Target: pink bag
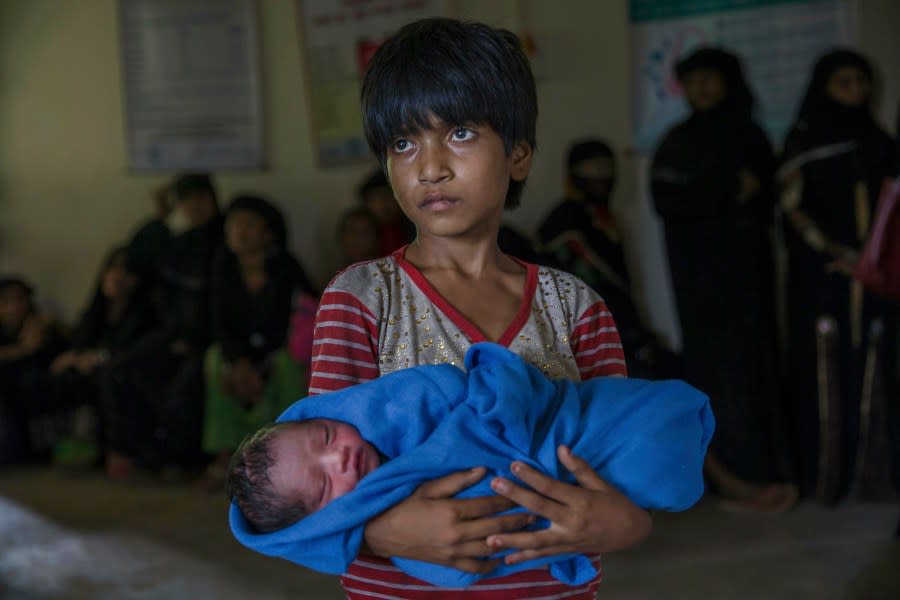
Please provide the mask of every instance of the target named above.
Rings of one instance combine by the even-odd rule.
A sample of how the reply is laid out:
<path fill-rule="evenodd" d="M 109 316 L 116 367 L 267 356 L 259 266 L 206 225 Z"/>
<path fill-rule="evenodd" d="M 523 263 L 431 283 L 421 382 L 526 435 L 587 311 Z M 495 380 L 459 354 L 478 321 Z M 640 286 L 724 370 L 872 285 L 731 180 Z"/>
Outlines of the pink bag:
<path fill-rule="evenodd" d="M 859 261 L 854 270 L 854 278 L 862 282 L 867 290 L 890 299 L 900 302 L 900 178 L 893 180 L 886 180 L 881 190 L 875 220 Z"/>
<path fill-rule="evenodd" d="M 288 354 L 296 363 L 308 366 L 311 360 L 315 318 L 318 305 L 318 299 L 308 294 L 301 294 L 296 299 L 290 321 L 287 345 Z"/>

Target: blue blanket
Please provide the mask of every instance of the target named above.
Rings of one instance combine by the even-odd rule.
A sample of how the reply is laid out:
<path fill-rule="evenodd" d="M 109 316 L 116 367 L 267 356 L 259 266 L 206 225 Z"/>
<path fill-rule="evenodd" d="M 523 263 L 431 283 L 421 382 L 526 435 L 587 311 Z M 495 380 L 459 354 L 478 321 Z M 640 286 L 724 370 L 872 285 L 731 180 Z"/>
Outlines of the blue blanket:
<path fill-rule="evenodd" d="M 473 344 L 465 358 L 466 373 L 451 365 L 422 366 L 403 370 L 363 384 L 296 402 L 279 417 L 279 421 L 326 418 L 352 423 L 389 461 L 363 478 L 354 490 L 291 526 L 273 533 L 256 534 L 234 504 L 230 509 L 230 524 L 235 537 L 248 548 L 326 573 L 343 574 L 360 551 L 365 522 L 409 496 L 422 482 L 476 466 L 487 467 L 489 475 L 457 497 L 493 495 L 488 483 L 496 474 L 517 481 L 508 468 L 515 459 L 555 478 L 574 483 L 574 477 L 557 461 L 557 446 L 564 443 L 593 466 L 599 475 L 644 508 L 676 511 L 690 508 L 703 494 L 702 464 L 715 424 L 706 396 L 681 381 L 654 382 L 621 378 L 600 378 L 578 383 L 565 380 L 549 381 L 539 370 L 497 344 Z M 392 558 L 395 565 L 410 575 L 443 587 L 463 587 L 485 577 L 493 577 L 549 565 L 554 577 L 573 586 L 586 582 L 596 574 L 593 564 L 583 555 L 566 554 L 498 568 L 484 577 L 416 560 Z M 547 522 L 539 519 L 534 528 L 547 527 Z"/>

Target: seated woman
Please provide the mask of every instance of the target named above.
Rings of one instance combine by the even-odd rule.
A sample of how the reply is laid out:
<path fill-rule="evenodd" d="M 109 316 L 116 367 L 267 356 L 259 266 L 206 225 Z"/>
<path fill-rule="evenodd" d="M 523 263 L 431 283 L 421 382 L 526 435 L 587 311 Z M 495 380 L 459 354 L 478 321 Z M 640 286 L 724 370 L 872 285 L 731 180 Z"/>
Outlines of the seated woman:
<path fill-rule="evenodd" d="M 128 254 L 148 280 L 149 294 L 161 325 L 141 343 L 140 351 L 130 353 L 128 360 L 118 360 L 103 379 L 104 423 L 107 444 L 106 463 L 107 474 L 114 479 L 128 479 L 136 468 L 145 468 L 170 480 L 181 479 L 208 462 L 201 443 L 204 398 L 203 359 L 211 338 L 209 281 L 213 256 L 222 243 L 222 219 L 212 177 L 204 172 L 179 174 L 171 186 L 172 218 L 181 223 L 178 234 L 167 235 L 164 222 L 154 221 L 148 239 L 139 234 L 129 243 Z"/>
<path fill-rule="evenodd" d="M 42 378 L 35 391 L 35 405 L 39 405 L 46 411 L 69 417 L 76 411 L 81 415 L 89 415 L 91 419 L 78 419 L 78 426 L 69 418 L 64 418 L 62 433 L 75 433 L 70 437 L 62 439 L 54 448 L 55 459 L 65 462 L 90 461 L 97 457 L 100 431 L 92 423 L 98 422 L 99 412 L 100 380 L 107 367 L 127 359 L 141 347 L 141 341 L 159 325 L 154 310 L 129 258 L 126 247 L 116 247 L 111 251 L 102 264 L 93 295 L 72 333 L 70 349 L 57 357 L 50 366 L 49 376 Z"/>
<path fill-rule="evenodd" d="M 224 481 L 225 468 L 231 455 L 245 435 L 275 418 L 292 402 L 305 394 L 307 374 L 302 366 L 291 359 L 284 347 L 292 310 L 297 294 L 315 295 L 313 289 L 300 264 L 287 250 L 285 222 L 280 212 L 269 201 L 253 196 L 239 196 L 230 204 L 225 217 L 225 245 L 214 261 L 212 275 L 213 344 L 207 352 L 205 363 L 206 391 L 206 409 L 203 436 L 203 449 L 217 457 L 207 471 L 206 486 L 217 486 Z"/>
<path fill-rule="evenodd" d="M 33 287 L 21 277 L 0 276 L 0 464 L 9 464 L 26 460 L 31 454 L 33 446 L 30 433 L 30 415 L 31 411 L 28 389 L 34 380 L 43 374 L 54 357 L 64 349 L 64 340 L 51 319 L 38 312 L 33 301 Z"/>

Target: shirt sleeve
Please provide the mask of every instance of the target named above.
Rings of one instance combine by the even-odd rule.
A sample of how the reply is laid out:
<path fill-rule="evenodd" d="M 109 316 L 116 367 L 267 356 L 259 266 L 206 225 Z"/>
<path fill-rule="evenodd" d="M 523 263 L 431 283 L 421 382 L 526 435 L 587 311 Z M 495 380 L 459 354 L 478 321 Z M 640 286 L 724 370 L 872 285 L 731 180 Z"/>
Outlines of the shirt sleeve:
<path fill-rule="evenodd" d="M 627 377 L 627 372 L 622 343 L 613 317 L 603 300 L 598 300 L 587 308 L 576 321 L 570 336 L 570 343 L 582 380 L 605 376 L 614 376 Z"/>
<path fill-rule="evenodd" d="M 323 293 L 316 316 L 314 330 L 309 396 L 337 390 L 359 383 L 377 378 L 379 374 L 377 349 L 378 319 L 356 296 L 345 291 L 329 289 Z"/>

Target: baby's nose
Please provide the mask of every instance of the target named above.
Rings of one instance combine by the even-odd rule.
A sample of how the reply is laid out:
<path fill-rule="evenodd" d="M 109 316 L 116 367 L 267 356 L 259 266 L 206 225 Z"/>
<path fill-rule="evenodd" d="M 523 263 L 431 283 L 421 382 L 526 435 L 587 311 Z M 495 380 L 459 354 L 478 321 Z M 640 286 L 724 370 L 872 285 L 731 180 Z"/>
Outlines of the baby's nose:
<path fill-rule="evenodd" d="M 351 465 L 352 455 L 351 449 L 348 446 L 344 445 L 335 448 L 332 454 L 332 463 L 339 473 L 344 473 L 353 466 Z"/>

